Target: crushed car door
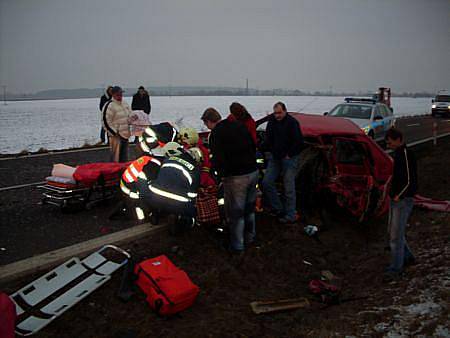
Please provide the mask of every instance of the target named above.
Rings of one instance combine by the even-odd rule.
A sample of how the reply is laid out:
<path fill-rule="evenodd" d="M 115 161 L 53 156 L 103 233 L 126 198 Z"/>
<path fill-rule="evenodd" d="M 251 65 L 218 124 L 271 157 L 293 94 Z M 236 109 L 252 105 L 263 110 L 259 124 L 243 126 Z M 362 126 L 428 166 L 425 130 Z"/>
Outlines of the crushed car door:
<path fill-rule="evenodd" d="M 362 221 L 370 203 L 370 196 L 373 185 L 373 178 L 368 150 L 365 143 L 351 138 L 335 138 L 333 141 L 332 161 L 334 166 L 334 172 L 330 179 L 329 189 L 336 194 L 336 200 L 339 206 L 348 210 L 349 212 Z"/>

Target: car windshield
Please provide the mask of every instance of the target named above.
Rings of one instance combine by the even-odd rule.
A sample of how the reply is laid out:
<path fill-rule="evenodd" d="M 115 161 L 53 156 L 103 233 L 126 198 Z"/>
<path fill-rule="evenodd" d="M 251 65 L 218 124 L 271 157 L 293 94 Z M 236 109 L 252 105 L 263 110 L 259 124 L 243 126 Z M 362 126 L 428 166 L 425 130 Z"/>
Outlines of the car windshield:
<path fill-rule="evenodd" d="M 435 101 L 438 102 L 450 102 L 450 95 L 438 95 L 437 97 L 436 95 Z"/>
<path fill-rule="evenodd" d="M 372 110 L 372 106 L 368 105 L 356 105 L 343 104 L 336 106 L 329 114 L 330 116 L 341 117 L 360 119 L 370 119 Z"/>

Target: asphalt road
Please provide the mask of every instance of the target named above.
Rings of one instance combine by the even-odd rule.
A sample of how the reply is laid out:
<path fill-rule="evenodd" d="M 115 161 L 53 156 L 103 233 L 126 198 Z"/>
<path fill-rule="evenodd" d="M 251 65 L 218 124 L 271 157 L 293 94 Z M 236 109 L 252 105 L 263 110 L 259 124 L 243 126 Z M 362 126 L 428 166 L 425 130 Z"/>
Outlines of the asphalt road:
<path fill-rule="evenodd" d="M 437 135 L 442 135 L 450 132 L 450 118 L 434 118 L 430 116 L 426 116 L 424 117 L 413 117 L 403 118 L 397 119 L 396 123 L 396 127 L 403 131 L 407 143 L 412 143 L 424 139 L 429 138 L 433 136 L 433 126 L 436 125 L 436 131 Z"/>
<path fill-rule="evenodd" d="M 114 202 L 76 213 L 63 213 L 56 207 L 39 205 L 41 195 L 39 191 L 33 187 L 26 187 L 14 190 L 0 191 L 0 255 L 0 265 L 97 237 L 112 232 L 124 229 L 134 225 L 134 221 L 118 220 L 109 220 L 108 216 L 114 206 Z M 103 161 L 107 161 L 109 156 L 107 149 L 80 152 L 60 153 L 51 155 L 14 159 L 0 159 L 0 188 L 43 181 L 50 173 L 54 163 L 62 163 L 73 165 Z M 433 136 L 433 124 L 436 123 L 438 136 L 450 133 L 450 119 L 426 117 L 404 118 L 397 120 L 397 126 L 404 131 L 408 143 Z"/>
<path fill-rule="evenodd" d="M 0 189 L 6 187 L 43 181 L 51 172 L 53 164 L 62 163 L 73 166 L 88 163 L 108 161 L 109 153 L 108 149 L 100 149 L 81 152 L 55 153 L 51 155 L 34 157 L 26 157 L 14 159 L 0 159 Z M 450 132 L 450 118 L 434 118 L 430 116 L 420 116 L 422 117 L 399 118 L 395 125 L 404 132 L 407 143 L 415 142 L 424 139 L 429 138 L 433 136 L 433 125 L 436 124 L 437 135 L 442 135 Z M 132 158 L 133 148 L 130 147 L 130 158 Z M 34 165 L 29 165 L 31 160 Z"/>

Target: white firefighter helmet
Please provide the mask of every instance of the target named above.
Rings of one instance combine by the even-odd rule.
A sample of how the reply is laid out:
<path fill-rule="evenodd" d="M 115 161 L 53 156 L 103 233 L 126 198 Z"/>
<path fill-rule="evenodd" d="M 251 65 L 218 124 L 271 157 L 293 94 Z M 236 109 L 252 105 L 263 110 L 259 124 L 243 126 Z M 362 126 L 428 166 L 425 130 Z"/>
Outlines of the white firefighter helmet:
<path fill-rule="evenodd" d="M 142 134 L 143 135 L 139 137 L 139 145 L 143 152 L 146 153 L 150 153 L 150 151 L 158 146 L 158 139 L 157 135 L 154 130 L 150 127 L 146 127 L 148 128 L 145 128 Z"/>
<path fill-rule="evenodd" d="M 203 154 L 201 150 L 197 147 L 193 147 L 187 150 L 188 152 L 194 160 L 198 163 L 202 162 L 203 158 Z"/>
<path fill-rule="evenodd" d="M 183 148 L 179 143 L 175 142 L 168 142 L 162 149 L 166 157 L 167 156 L 169 157 L 174 156 L 178 156 L 182 154 L 183 150 Z"/>
<path fill-rule="evenodd" d="M 185 128 L 181 128 L 179 132 L 181 142 L 189 145 L 192 146 L 196 145 L 199 139 L 199 137 L 198 133 L 195 129 L 188 127 L 183 127 Z"/>

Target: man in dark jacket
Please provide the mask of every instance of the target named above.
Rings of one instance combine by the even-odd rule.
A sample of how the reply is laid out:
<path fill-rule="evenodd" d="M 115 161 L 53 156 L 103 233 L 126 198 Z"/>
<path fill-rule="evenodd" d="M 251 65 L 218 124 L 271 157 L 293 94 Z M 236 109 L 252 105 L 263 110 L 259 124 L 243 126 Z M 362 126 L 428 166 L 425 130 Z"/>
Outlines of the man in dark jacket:
<path fill-rule="evenodd" d="M 245 245 L 250 245 L 255 239 L 256 234 L 255 225 L 255 217 L 256 187 L 258 176 L 256 168 L 256 151 L 254 142 L 250 134 L 244 125 L 240 123 L 226 119 L 222 120 L 221 115 L 213 108 L 208 108 L 201 118 L 206 126 L 211 132 L 209 139 L 212 166 L 218 173 L 222 180 L 224 189 L 225 213 L 230 232 L 230 251 L 234 253 L 240 253 L 245 249 Z"/>
<path fill-rule="evenodd" d="M 273 213 L 278 219 L 280 223 L 295 223 L 297 218 L 296 214 L 296 187 L 295 183 L 299 168 L 300 153 L 303 147 L 303 138 L 298 121 L 287 113 L 285 103 L 279 102 L 274 105 L 274 112 L 268 121 L 263 149 L 269 152 L 267 169 L 263 181 L 263 190 L 265 198 L 265 202 L 271 209 Z M 284 186 L 284 206 L 279 197 L 275 182 L 281 174 Z"/>
<path fill-rule="evenodd" d="M 112 96 L 112 91 L 111 93 L 112 87 L 113 86 L 108 86 L 105 90 L 104 94 L 101 97 L 99 105 L 99 109 L 101 113 L 102 113 L 104 105 L 105 105 L 107 101 L 111 100 Z M 100 139 L 102 143 L 108 142 L 107 141 L 105 133 L 105 130 L 102 125 L 100 133 Z"/>
<path fill-rule="evenodd" d="M 132 102 L 132 110 L 141 110 L 145 112 L 146 114 L 150 114 L 151 110 L 150 98 L 148 93 L 143 86 L 140 86 L 137 93 L 133 95 Z"/>
<path fill-rule="evenodd" d="M 385 138 L 387 146 L 394 151 L 394 166 L 390 194 L 391 199 L 390 206 L 390 213 L 388 229 L 390 240 L 391 260 L 391 264 L 386 270 L 385 280 L 391 280 L 399 277 L 405 265 L 412 264 L 415 259 L 406 241 L 405 235 L 407 222 L 413 207 L 413 197 L 417 191 L 418 184 L 417 177 L 417 164 L 413 153 L 408 149 L 403 140 L 403 136 L 401 132 L 394 128 L 392 128 L 386 132 Z"/>

